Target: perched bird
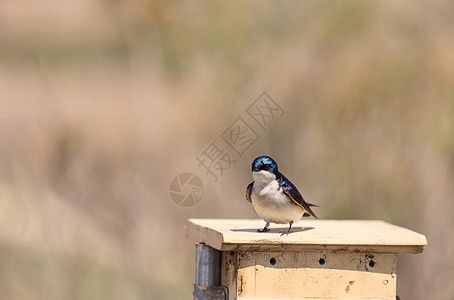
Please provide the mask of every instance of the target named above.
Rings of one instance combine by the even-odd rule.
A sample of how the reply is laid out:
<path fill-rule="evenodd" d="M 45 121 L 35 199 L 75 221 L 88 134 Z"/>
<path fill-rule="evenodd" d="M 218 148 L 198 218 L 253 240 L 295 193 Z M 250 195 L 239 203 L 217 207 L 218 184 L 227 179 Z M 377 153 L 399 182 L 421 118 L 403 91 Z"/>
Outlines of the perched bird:
<path fill-rule="evenodd" d="M 310 207 L 316 205 L 305 202 L 305 201 L 297 189 L 283 174 L 278 171 L 277 163 L 270 156 L 260 156 L 255 159 L 252 164 L 252 174 L 254 181 L 247 186 L 246 193 L 246 199 L 250 202 L 257 213 L 266 223 L 265 228 L 256 230 L 259 232 L 265 232 L 269 231 L 269 226 L 270 222 L 280 224 L 289 224 L 288 231 L 281 231 L 282 234 L 289 234 L 293 223 L 298 221 L 304 216 L 311 216 L 318 219 Z"/>

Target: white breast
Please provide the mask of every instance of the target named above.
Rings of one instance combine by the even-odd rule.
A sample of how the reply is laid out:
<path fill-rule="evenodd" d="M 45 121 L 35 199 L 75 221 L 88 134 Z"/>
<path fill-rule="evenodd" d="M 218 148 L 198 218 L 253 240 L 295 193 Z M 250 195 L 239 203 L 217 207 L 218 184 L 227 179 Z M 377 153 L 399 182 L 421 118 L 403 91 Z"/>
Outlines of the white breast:
<path fill-rule="evenodd" d="M 275 175 L 265 171 L 258 172 L 254 172 L 253 175 L 255 180 L 251 194 L 252 205 L 259 216 L 266 222 L 271 222 L 281 224 L 287 224 L 291 221 L 296 222 L 300 220 L 304 212 L 304 209 L 296 204 L 283 193 L 282 188 L 280 190 L 278 181 L 275 179 Z"/>

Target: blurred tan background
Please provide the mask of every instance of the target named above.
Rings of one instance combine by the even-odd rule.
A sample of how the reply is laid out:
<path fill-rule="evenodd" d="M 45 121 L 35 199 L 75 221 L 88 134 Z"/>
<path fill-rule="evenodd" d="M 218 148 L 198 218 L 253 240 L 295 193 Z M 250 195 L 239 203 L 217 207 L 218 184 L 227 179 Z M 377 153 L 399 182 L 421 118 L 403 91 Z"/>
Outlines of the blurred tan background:
<path fill-rule="evenodd" d="M 261 1 L 45 0 L 41 1 L 1 0 L 0 9 L 0 299 L 192 299 L 194 245 L 184 237 L 185 220 L 190 217 L 233 218 L 256 218 L 255 212 L 244 199 L 244 189 L 251 180 L 250 163 L 254 157 L 264 154 L 274 156 L 283 172 L 301 189 L 308 201 L 321 205 L 316 211 L 320 218 L 382 219 L 427 234 L 429 245 L 423 254 L 400 256 L 398 292 L 402 299 L 454 299 L 454 241 L 451 234 L 454 227 L 454 6 L 451 1 L 431 2 L 431 6 L 411 1 Z M 216 184 L 205 175 L 195 159 L 238 116 L 265 90 L 287 111 L 232 167 Z M 182 172 L 196 172 L 205 184 L 204 198 L 193 208 L 180 208 L 168 198 L 171 178 Z"/>

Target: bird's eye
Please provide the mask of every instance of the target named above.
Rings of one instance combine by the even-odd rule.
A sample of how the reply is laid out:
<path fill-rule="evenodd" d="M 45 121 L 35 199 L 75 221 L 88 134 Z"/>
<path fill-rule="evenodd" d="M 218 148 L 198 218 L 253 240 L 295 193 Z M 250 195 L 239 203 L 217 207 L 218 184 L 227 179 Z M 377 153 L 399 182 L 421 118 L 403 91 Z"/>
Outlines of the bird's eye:
<path fill-rule="evenodd" d="M 265 164 L 264 167 L 265 171 L 266 170 L 270 169 L 271 166 L 269 164 Z"/>

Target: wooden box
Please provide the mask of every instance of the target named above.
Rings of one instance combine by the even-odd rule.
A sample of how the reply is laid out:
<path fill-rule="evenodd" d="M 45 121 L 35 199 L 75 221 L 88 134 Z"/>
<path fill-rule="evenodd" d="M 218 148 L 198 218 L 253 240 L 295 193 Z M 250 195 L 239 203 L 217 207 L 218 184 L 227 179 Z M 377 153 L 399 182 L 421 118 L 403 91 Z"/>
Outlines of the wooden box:
<path fill-rule="evenodd" d="M 270 227 L 271 231 L 266 233 L 258 233 L 256 229 L 263 228 L 265 223 L 261 220 L 213 219 L 189 219 L 187 227 L 187 237 L 221 251 L 221 286 L 227 287 L 230 300 L 237 299 L 378 299 L 396 300 L 397 269 L 397 253 L 421 253 L 427 242 L 424 235 L 382 221 L 346 220 L 305 220 L 294 224 L 292 233 L 283 236 L 278 232 L 288 227 L 275 224 Z"/>

